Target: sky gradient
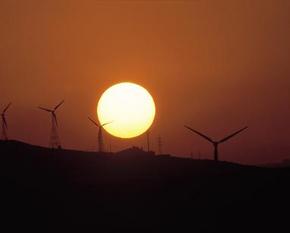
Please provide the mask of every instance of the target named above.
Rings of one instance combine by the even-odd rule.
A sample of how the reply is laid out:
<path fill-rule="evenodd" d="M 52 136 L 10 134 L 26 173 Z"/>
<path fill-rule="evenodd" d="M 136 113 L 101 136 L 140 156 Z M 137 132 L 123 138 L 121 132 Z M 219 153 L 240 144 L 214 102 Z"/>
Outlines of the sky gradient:
<path fill-rule="evenodd" d="M 203 158 L 212 158 L 212 145 L 182 127 L 186 124 L 211 136 L 218 139 L 246 125 L 250 126 L 248 130 L 220 147 L 220 159 L 250 164 L 274 162 L 290 157 L 290 68 L 289 64 L 290 48 L 290 0 L 238 0 L 154 1 L 73 1 L 1 0 L 0 8 L 0 105 L 4 107 L 10 101 L 14 103 L 7 115 L 10 138 L 47 146 L 50 121 L 49 115 L 37 109 L 36 106 L 52 107 L 64 98 L 65 104 L 58 111 L 60 126 L 60 136 L 64 147 L 83 150 L 95 150 L 97 146 L 97 131 L 87 119 L 88 115 L 96 118 L 96 106 L 98 99 L 107 88 L 116 83 L 126 81 L 136 82 L 146 88 L 154 98 L 157 110 L 156 117 L 151 134 L 151 146 L 157 151 L 157 136 L 162 136 L 164 152 L 186 157 L 192 152 L 196 157 L 199 151 Z M 146 137 L 142 136 L 132 140 L 120 140 L 106 135 L 105 142 L 110 142 L 114 151 L 134 145 L 146 147 Z"/>

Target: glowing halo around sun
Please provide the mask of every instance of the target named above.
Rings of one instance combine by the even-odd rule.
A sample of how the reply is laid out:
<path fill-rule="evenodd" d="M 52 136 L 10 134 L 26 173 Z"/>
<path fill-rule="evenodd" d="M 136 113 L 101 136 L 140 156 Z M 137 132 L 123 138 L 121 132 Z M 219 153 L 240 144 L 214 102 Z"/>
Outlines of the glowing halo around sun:
<path fill-rule="evenodd" d="M 148 130 L 154 121 L 156 109 L 155 108 L 155 104 L 153 98 L 147 90 L 141 86 L 133 83 L 127 82 L 123 82 L 112 86 L 104 92 L 99 100 L 97 108 L 97 114 L 101 124 L 110 123 L 104 126 L 104 128 L 107 132 L 116 137 L 123 138 L 131 138 L 136 137 L 142 134 Z"/>

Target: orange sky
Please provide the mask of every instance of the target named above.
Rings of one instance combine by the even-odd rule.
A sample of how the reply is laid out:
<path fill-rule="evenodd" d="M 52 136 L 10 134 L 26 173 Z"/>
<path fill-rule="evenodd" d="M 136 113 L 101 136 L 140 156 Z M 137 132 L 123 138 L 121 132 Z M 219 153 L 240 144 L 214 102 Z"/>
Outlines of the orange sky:
<path fill-rule="evenodd" d="M 14 106 L 8 111 L 9 135 L 13 138 L 35 144 L 48 145 L 49 116 L 35 108 L 39 105 L 50 107 L 65 99 L 65 105 L 59 110 L 60 134 L 64 147 L 86 150 L 96 149 L 97 132 L 87 119 L 87 115 L 94 116 L 97 101 L 103 91 L 116 82 L 127 81 L 135 82 L 147 88 L 155 98 L 157 109 L 157 117 L 152 130 L 152 146 L 157 150 L 157 135 L 163 136 L 164 152 L 187 156 L 192 152 L 196 155 L 199 150 L 204 158 L 212 158 L 212 146 L 183 128 L 183 124 L 187 124 L 214 137 L 219 138 L 245 125 L 250 126 L 249 130 L 231 141 L 221 146 L 221 159 L 245 163 L 256 163 L 278 161 L 290 156 L 290 68 L 289 64 L 290 46 L 290 2 L 286 0 L 239 0 L 153 1 L 77 1 L 1 0 L 0 5 L 0 105 L 4 106 L 7 102 L 12 101 Z M 120 140 L 106 136 L 106 140 L 110 139 L 114 151 L 133 145 L 146 146 L 145 136 L 132 140 Z"/>

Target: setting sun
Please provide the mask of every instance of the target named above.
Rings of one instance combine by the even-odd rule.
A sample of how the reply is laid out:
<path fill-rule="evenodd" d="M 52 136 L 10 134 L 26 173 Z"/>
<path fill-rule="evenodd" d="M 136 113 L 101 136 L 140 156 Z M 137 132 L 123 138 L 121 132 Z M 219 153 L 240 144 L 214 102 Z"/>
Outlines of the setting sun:
<path fill-rule="evenodd" d="M 100 123 L 104 124 L 112 122 L 104 127 L 107 132 L 114 136 L 122 138 L 130 138 L 138 136 L 147 131 L 153 123 L 155 115 L 155 106 L 154 101 L 152 97 L 148 91 L 139 85 L 133 83 L 125 82 L 114 85 L 106 90 L 101 97 L 98 103 L 97 112 Z"/>

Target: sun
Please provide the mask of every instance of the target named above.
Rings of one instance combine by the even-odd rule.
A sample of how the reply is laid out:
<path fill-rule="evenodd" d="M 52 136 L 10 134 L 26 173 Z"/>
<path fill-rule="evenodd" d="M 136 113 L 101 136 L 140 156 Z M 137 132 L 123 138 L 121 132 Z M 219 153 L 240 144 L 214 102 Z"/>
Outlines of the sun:
<path fill-rule="evenodd" d="M 97 114 L 101 125 L 107 124 L 104 128 L 107 132 L 116 137 L 123 138 L 131 138 L 136 137 L 142 134 L 148 130 L 152 124 L 154 120 L 156 111 L 154 100 L 150 94 L 146 89 L 141 86 L 134 83 L 127 82 L 123 82 L 112 86 L 104 92 L 99 100 L 97 108 Z"/>

